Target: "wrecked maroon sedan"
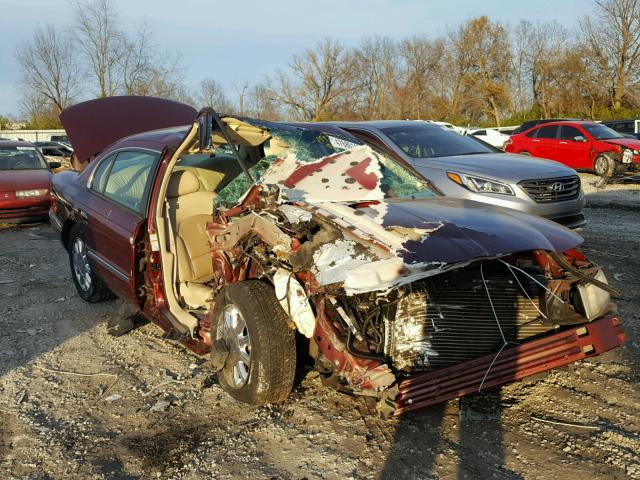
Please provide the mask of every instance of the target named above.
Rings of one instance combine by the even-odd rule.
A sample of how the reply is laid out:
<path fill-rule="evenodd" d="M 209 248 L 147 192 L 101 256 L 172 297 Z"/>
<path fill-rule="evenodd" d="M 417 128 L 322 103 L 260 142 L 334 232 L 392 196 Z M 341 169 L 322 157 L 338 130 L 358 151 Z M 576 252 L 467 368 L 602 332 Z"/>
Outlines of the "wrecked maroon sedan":
<path fill-rule="evenodd" d="M 63 172 L 54 178 L 51 217 L 69 254 L 73 279 L 81 298 L 91 302 L 105 299 L 111 290 L 165 330 L 168 338 L 179 340 L 201 355 L 209 353 L 222 388 L 239 401 L 258 404 L 285 400 L 293 387 L 297 358 L 309 356 L 328 383 L 352 393 L 376 398 L 381 414 L 397 414 L 493 386 L 503 384 L 615 348 L 625 339 L 604 273 L 576 249 L 583 239 L 563 226 L 518 212 L 443 197 L 408 165 L 400 164 L 354 139 L 284 124 L 218 116 L 208 108 L 199 113 L 175 102 L 125 97 L 88 101 L 63 112 L 61 118 L 81 160 L 96 156 L 82 173 Z"/>

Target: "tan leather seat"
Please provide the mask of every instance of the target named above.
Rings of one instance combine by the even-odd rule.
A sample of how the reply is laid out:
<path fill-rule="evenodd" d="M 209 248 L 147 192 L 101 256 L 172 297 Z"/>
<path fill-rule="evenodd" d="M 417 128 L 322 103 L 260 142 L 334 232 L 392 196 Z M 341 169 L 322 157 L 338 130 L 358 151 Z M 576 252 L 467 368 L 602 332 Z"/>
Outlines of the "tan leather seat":
<path fill-rule="evenodd" d="M 176 279 L 179 294 L 189 306 L 195 308 L 205 306 L 213 290 L 204 284 L 213 278 L 213 270 L 208 238 L 206 231 L 206 223 L 212 221 L 213 203 L 215 193 L 202 190 L 200 182 L 193 172 L 186 170 L 172 172 L 167 191 L 168 214 L 175 239 L 170 245 L 174 245 L 177 262 L 177 272 Z"/>

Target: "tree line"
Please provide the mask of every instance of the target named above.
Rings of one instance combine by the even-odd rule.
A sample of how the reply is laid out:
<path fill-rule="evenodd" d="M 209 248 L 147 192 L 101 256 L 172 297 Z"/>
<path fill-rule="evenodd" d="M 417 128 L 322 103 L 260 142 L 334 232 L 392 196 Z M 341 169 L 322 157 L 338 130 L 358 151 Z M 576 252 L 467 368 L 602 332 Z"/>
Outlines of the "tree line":
<path fill-rule="evenodd" d="M 121 28 L 120 14 L 109 0 L 75 0 L 72 26 L 63 32 L 50 24 L 37 30 L 31 40 L 18 48 L 15 55 L 22 68 L 22 113 L 35 126 L 57 122 L 58 112 L 82 98 L 116 95 L 152 95 L 184 101 L 198 107 L 211 106 L 223 112 L 259 117 L 269 120 L 286 119 L 308 121 L 386 119 L 424 119 L 445 120 L 456 124 L 495 126 L 517 124 L 528 119 L 547 117 L 607 118 L 637 116 L 640 112 L 640 0 L 595 0 L 586 5 L 588 13 L 576 19 L 576 28 L 569 29 L 554 21 L 535 23 L 524 20 L 512 27 L 484 16 L 466 20 L 442 36 L 418 35 L 398 40 L 380 36 L 363 38 L 355 47 L 327 37 L 314 46 L 292 56 L 286 67 L 277 69 L 264 81 L 236 86 L 233 92 L 225 92 L 216 78 L 203 79 L 195 89 L 186 87 L 179 55 L 158 51 L 149 24 L 142 24 L 133 35 Z"/>

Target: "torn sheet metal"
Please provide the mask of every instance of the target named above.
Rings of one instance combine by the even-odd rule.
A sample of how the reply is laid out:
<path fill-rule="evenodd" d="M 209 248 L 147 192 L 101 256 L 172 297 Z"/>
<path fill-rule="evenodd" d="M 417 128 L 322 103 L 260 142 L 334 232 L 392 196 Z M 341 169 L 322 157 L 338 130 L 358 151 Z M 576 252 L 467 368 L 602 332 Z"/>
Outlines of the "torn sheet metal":
<path fill-rule="evenodd" d="M 304 222 L 309 222 L 312 218 L 312 214 L 307 211 L 289 204 L 283 204 L 278 207 L 278 210 L 282 212 L 285 216 L 290 224 L 295 225 Z"/>
<path fill-rule="evenodd" d="M 280 267 L 275 273 L 273 279 L 275 289 L 275 293 L 282 307 L 295 324 L 299 332 L 308 338 L 312 337 L 315 329 L 316 319 L 305 292 L 302 286 L 295 277 L 293 273 Z"/>
<path fill-rule="evenodd" d="M 346 279 L 347 274 L 350 270 L 370 263 L 372 257 L 361 254 L 356 254 L 356 242 L 349 240 L 336 240 L 335 242 L 322 245 L 322 247 L 314 253 L 313 257 L 314 261 L 314 273 L 319 284 L 326 285 L 342 282 Z"/>

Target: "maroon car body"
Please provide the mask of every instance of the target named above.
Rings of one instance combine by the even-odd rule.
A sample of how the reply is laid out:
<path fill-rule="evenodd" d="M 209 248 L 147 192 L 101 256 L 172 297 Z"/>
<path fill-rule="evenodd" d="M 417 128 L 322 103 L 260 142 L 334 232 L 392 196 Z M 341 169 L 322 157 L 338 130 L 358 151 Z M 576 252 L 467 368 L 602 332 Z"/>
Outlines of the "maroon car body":
<path fill-rule="evenodd" d="M 51 202 L 49 192 L 50 181 L 52 176 L 50 168 L 35 145 L 22 141 L 0 141 L 0 222 L 17 223 L 46 220 Z"/>
<path fill-rule="evenodd" d="M 110 290 L 197 353 L 209 354 L 223 389 L 239 400 L 255 404 L 286 400 L 293 384 L 296 357 L 310 355 L 327 381 L 357 394 L 376 397 L 381 414 L 398 414 L 491 386 L 508 382 L 618 347 L 625 336 L 608 294 L 612 292 L 602 271 L 575 249 L 583 240 L 570 230 L 543 219 L 516 212 L 439 196 L 407 166 L 391 160 L 365 145 L 342 149 L 345 140 L 310 129 L 248 119 L 220 118 L 212 111 L 196 112 L 176 103 L 133 98 L 137 119 L 128 128 L 134 133 L 161 126 L 165 128 L 111 140 L 125 134 L 128 110 L 124 99 L 115 110 L 107 99 L 84 103 L 81 116 L 62 114 L 73 146 L 83 134 L 82 116 L 91 113 L 94 129 L 105 132 L 84 145 L 84 156 L 98 154 L 82 173 L 62 172 L 53 181 L 51 220 L 69 253 L 73 279 L 80 295 L 87 301 L 103 300 Z M 117 136 L 108 130 L 117 124 Z"/>

